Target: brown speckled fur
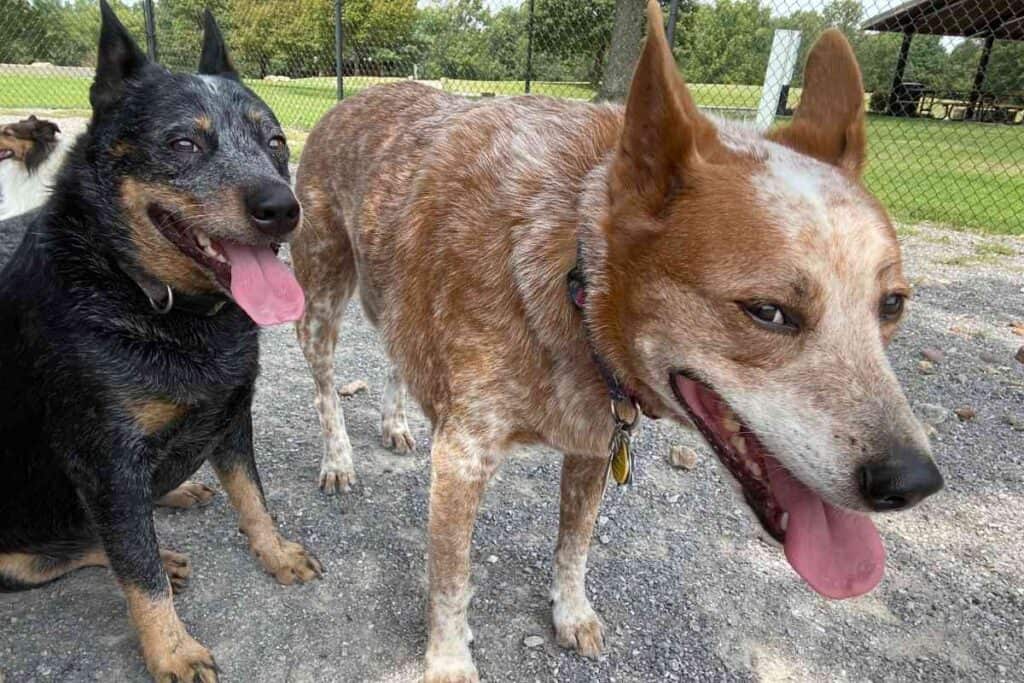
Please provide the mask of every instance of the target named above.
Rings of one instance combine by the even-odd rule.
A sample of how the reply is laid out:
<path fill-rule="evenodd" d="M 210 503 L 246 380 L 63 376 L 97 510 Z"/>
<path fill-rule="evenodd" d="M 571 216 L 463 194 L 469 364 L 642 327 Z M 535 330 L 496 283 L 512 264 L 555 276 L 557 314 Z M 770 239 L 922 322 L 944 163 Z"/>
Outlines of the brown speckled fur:
<path fill-rule="evenodd" d="M 602 651 L 603 629 L 583 589 L 588 544 L 605 482 L 605 465 L 612 426 L 607 389 L 592 359 L 587 336 L 648 412 L 688 421 L 666 378 L 685 361 L 743 410 L 744 422 L 758 428 L 780 460 L 829 498 L 855 508 L 848 468 L 865 454 L 847 449 L 839 434 L 864 436 L 881 410 L 894 433 L 925 442 L 882 352 L 896 324 L 879 322 L 876 305 L 883 292 L 904 290 L 895 235 L 884 212 L 858 180 L 864 154 L 863 113 L 850 94 L 861 90 L 860 75 L 848 45 L 839 33 L 827 32 L 813 52 L 806 75 L 808 108 L 775 143 L 753 131 L 705 117 L 697 110 L 669 55 L 656 2 L 648 7 L 650 34 L 625 108 L 523 97 L 473 103 L 413 82 L 371 89 L 337 106 L 310 134 L 300 166 L 297 189 L 307 219 L 293 242 L 293 259 L 309 305 L 297 332 L 317 385 L 316 401 L 326 441 L 319 484 L 326 490 L 346 489 L 354 479 L 351 450 L 334 387 L 333 354 L 344 305 L 357 290 L 396 367 L 384 412 L 385 440 L 412 446 L 400 407 L 404 383 L 434 425 L 430 503 L 427 681 L 475 681 L 478 676 L 468 648 L 469 549 L 474 520 L 486 483 L 511 447 L 541 443 L 563 452 L 562 507 L 552 598 L 557 641 L 593 658 Z M 806 310 L 817 335 L 793 338 L 764 332 L 735 303 L 764 295 Z M 569 299 L 565 278 L 577 261 L 578 244 L 583 246 L 588 287 L 586 321 Z M 831 432 L 802 406 L 820 406 Z M 807 263 L 809 272 L 793 286 L 794 265 Z M 809 445 L 789 449 L 792 433 Z M 867 386 L 878 401 L 862 401 Z M 791 176 L 807 184 L 786 185 Z"/>

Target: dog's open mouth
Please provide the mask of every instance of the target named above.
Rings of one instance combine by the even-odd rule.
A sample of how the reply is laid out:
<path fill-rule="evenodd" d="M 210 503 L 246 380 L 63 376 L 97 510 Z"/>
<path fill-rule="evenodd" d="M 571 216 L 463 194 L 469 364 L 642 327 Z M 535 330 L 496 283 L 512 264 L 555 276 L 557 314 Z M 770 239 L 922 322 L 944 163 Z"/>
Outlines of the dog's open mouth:
<path fill-rule="evenodd" d="M 256 246 L 225 240 L 214 239 L 202 229 L 177 214 L 152 203 L 146 208 L 149 218 L 162 234 L 183 253 L 212 274 L 218 283 L 257 324 L 267 326 L 298 320 L 304 312 L 304 294 L 292 271 L 276 257 L 281 244 Z"/>
<path fill-rule="evenodd" d="M 674 393 L 728 472 L 738 484 L 745 500 L 767 533 L 784 546 L 786 557 L 792 567 L 817 592 L 829 598 L 849 598 L 867 593 L 880 582 L 884 569 L 885 552 L 877 530 L 869 517 L 831 505 L 787 470 L 770 454 L 757 437 L 714 390 L 682 373 L 673 373 L 671 380 Z"/>
<path fill-rule="evenodd" d="M 0 149 L 0 162 L 1 162 L 14 157 L 15 155 L 13 150 L 7 149 Z"/>

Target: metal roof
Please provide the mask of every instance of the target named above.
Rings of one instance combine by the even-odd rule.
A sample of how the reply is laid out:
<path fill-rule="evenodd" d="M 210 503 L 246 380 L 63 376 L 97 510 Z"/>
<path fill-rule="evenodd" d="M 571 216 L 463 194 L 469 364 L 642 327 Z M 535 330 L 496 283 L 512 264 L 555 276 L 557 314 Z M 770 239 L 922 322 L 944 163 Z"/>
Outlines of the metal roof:
<path fill-rule="evenodd" d="M 1024 40 L 1024 0 L 912 0 L 865 21 L 861 28 L 867 30 L 905 33 L 909 32 L 950 36 L 975 37 L 993 36 L 998 39 L 1015 40 Z"/>

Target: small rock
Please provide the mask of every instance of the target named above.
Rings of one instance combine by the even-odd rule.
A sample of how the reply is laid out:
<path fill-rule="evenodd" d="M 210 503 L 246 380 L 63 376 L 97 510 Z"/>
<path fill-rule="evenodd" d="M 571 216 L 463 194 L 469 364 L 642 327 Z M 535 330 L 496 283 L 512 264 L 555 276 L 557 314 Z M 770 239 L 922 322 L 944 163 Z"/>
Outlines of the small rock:
<path fill-rule="evenodd" d="M 340 387 L 337 392 L 340 397 L 350 397 L 360 392 L 368 391 L 368 384 L 363 380 L 354 380 Z"/>
<path fill-rule="evenodd" d="M 1006 423 L 1012 427 L 1015 431 L 1024 431 L 1024 415 L 1016 414 L 1006 414 L 1005 419 Z"/>
<path fill-rule="evenodd" d="M 675 445 L 670 448 L 669 455 L 669 462 L 674 467 L 686 470 L 691 470 L 696 466 L 698 459 L 697 453 L 691 448 L 679 445 Z"/>
<path fill-rule="evenodd" d="M 993 354 L 986 352 L 981 352 L 978 357 L 983 361 L 990 364 L 999 364 L 1003 362 L 1001 358 Z"/>
<path fill-rule="evenodd" d="M 669 504 L 675 504 L 681 498 L 680 494 L 673 494 L 669 496 L 666 499 Z"/>
<path fill-rule="evenodd" d="M 945 355 L 940 349 L 929 347 L 922 350 L 921 354 L 925 360 L 935 364 L 941 363 L 944 359 Z"/>
<path fill-rule="evenodd" d="M 963 422 L 973 420 L 977 414 L 975 410 L 969 406 L 962 406 L 955 409 L 954 412 L 959 419 Z"/>
<path fill-rule="evenodd" d="M 604 515 L 600 515 L 597 520 L 598 526 L 605 526 L 610 520 L 608 516 Z"/>
<path fill-rule="evenodd" d="M 494 564 L 498 562 L 498 558 L 497 556 L 492 554 L 486 558 L 486 561 L 491 564 Z"/>
<path fill-rule="evenodd" d="M 1024 364 L 1024 346 L 1021 346 L 1017 351 L 1015 355 L 1015 359 L 1020 363 Z"/>
<path fill-rule="evenodd" d="M 611 538 L 608 534 L 603 534 L 599 536 L 599 540 L 601 544 L 606 545 L 610 543 L 611 542 Z"/>
<path fill-rule="evenodd" d="M 526 647 L 531 648 L 535 648 L 541 646 L 546 641 L 543 637 L 535 635 L 531 635 L 524 638 L 523 643 Z"/>
<path fill-rule="evenodd" d="M 917 412 L 922 421 L 928 424 L 933 425 L 942 424 L 950 415 L 950 411 L 941 405 L 926 403 L 920 403 L 917 407 Z"/>
<path fill-rule="evenodd" d="M 928 360 L 921 360 L 918 364 L 918 369 L 921 374 L 934 374 L 935 370 L 934 363 Z"/>

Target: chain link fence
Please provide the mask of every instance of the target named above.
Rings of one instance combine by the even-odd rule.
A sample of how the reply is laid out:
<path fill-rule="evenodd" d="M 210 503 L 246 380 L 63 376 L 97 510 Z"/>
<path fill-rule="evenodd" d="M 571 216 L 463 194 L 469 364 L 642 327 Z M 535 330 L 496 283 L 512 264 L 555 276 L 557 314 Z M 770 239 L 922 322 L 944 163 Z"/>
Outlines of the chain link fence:
<path fill-rule="evenodd" d="M 747 120 L 762 128 L 786 119 L 799 102 L 801 67 L 806 51 L 825 27 L 837 26 L 850 38 L 864 71 L 871 157 L 866 181 L 902 222 L 928 221 L 991 232 L 1024 234 L 1024 0 L 662 0 L 677 62 L 701 106 L 716 115 Z M 472 98 L 533 94 L 585 101 L 622 98 L 642 35 L 644 0 L 117 0 L 112 3 L 126 25 L 167 67 L 191 70 L 199 57 L 201 11 L 208 6 L 218 15 L 241 75 L 275 110 L 296 143 L 337 100 L 377 84 L 410 78 Z M 0 0 L 0 118 L 32 113 L 53 118 L 86 116 L 99 19 L 98 4 L 89 0 Z"/>

